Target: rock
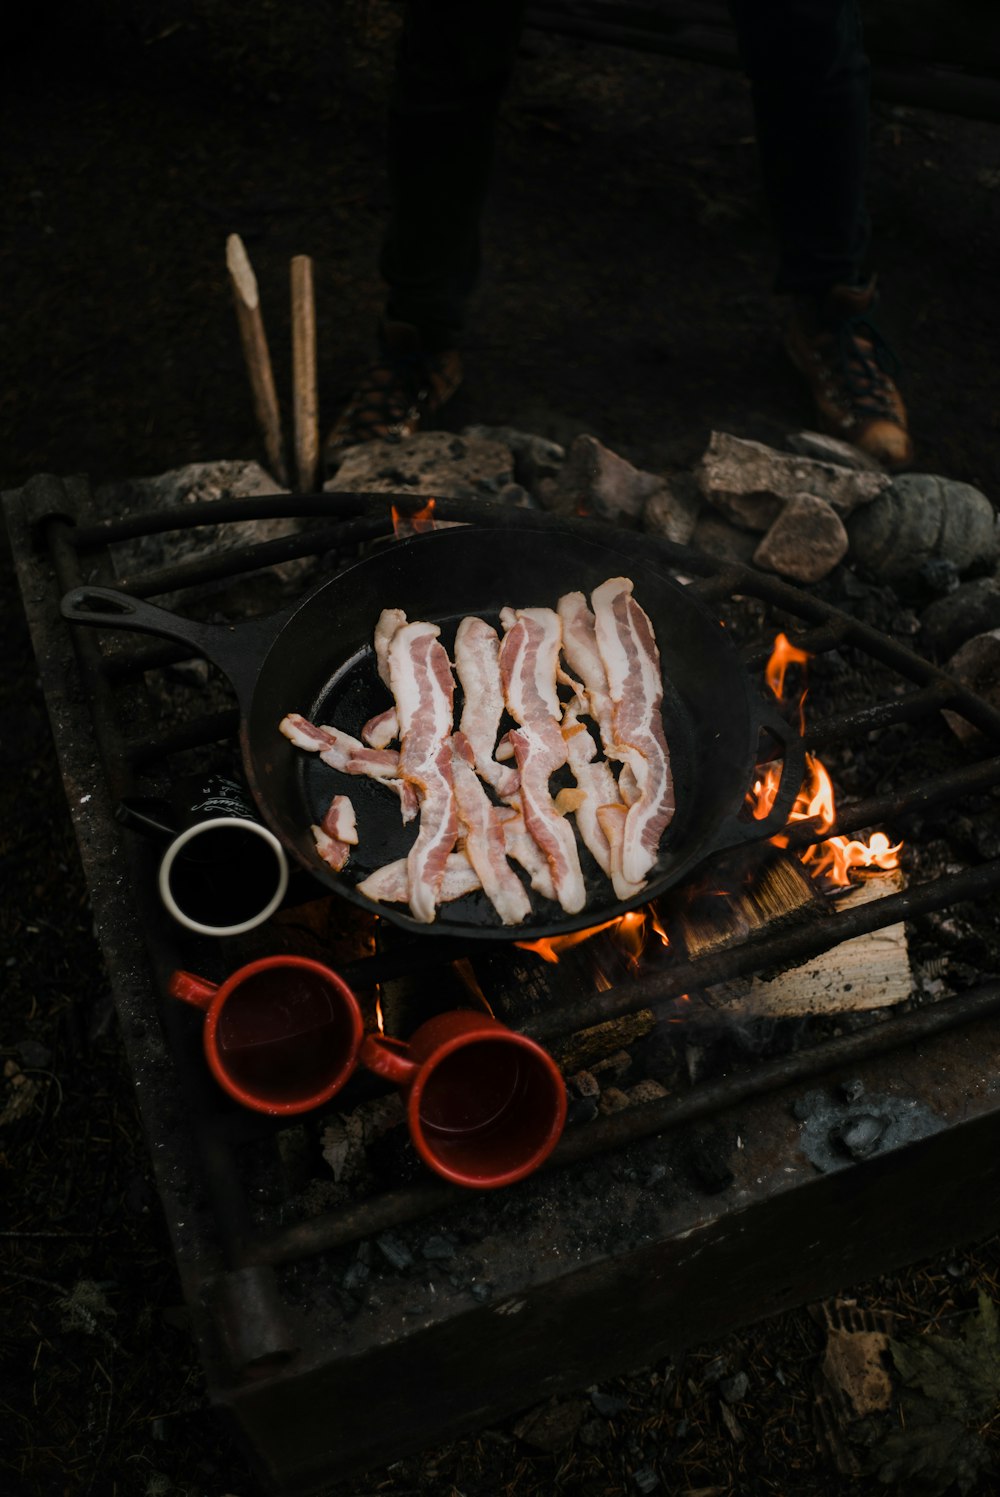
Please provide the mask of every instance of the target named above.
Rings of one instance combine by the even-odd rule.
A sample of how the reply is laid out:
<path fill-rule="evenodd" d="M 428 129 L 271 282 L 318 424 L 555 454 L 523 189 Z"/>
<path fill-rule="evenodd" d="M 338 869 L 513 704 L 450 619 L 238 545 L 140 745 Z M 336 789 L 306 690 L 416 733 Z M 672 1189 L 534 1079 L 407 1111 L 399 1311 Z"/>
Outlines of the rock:
<path fill-rule="evenodd" d="M 598 1080 L 591 1072 L 584 1069 L 577 1072 L 570 1079 L 575 1090 L 580 1097 L 597 1097 L 600 1093 L 600 1086 Z"/>
<path fill-rule="evenodd" d="M 668 1095 L 667 1089 L 652 1077 L 645 1078 L 629 1088 L 627 1094 L 630 1104 L 640 1104 L 658 1100 Z"/>
<path fill-rule="evenodd" d="M 802 493 L 814 494 L 843 515 L 872 502 L 891 482 L 883 473 L 849 469 L 840 464 L 779 452 L 759 442 L 741 439 L 725 433 L 713 432 L 707 449 L 695 471 L 704 498 L 733 523 L 752 530 L 766 531 L 778 516 L 784 502 Z"/>
<path fill-rule="evenodd" d="M 544 437 L 506 426 L 471 425 L 463 429 L 464 437 L 503 443 L 513 455 L 516 481 L 534 493 L 541 479 L 557 477 L 566 458 L 566 451 L 561 445 Z"/>
<path fill-rule="evenodd" d="M 502 490 L 515 482 L 514 461 L 509 447 L 498 441 L 460 436 L 443 432 L 420 432 L 399 441 L 377 440 L 347 448 L 335 473 L 324 483 L 324 492 L 347 491 L 402 492 L 415 495 L 496 499 Z"/>
<path fill-rule="evenodd" d="M 246 459 L 188 464 L 156 476 L 103 485 L 94 492 L 100 511 L 110 514 L 161 510 L 208 501 L 262 497 L 287 494 L 259 464 Z M 264 518 L 245 522 L 193 527 L 114 543 L 110 548 L 117 578 L 123 582 L 136 573 L 207 556 L 250 543 L 264 542 L 297 532 L 302 522 L 291 519 Z M 284 580 L 295 580 L 310 569 L 308 559 L 280 563 L 274 570 Z M 156 599 L 164 607 L 173 607 L 176 594 Z"/>
<path fill-rule="evenodd" d="M 872 456 L 851 444 L 827 434 L 811 431 L 802 431 L 786 435 L 786 442 L 793 452 L 822 462 L 833 463 L 859 471 L 884 472 L 880 464 Z"/>
<path fill-rule="evenodd" d="M 847 553 L 849 545 L 847 532 L 839 516 L 825 500 L 810 493 L 800 493 L 787 502 L 754 552 L 754 565 L 802 583 L 815 583 L 830 574 Z"/>
<path fill-rule="evenodd" d="M 852 1115 L 832 1133 L 832 1141 L 855 1159 L 865 1159 L 876 1151 L 885 1131 L 884 1122 L 876 1116 L 869 1114 Z"/>
<path fill-rule="evenodd" d="M 972 486 L 929 474 L 902 474 L 871 505 L 851 516 L 847 526 L 853 554 L 868 572 L 882 581 L 909 588 L 919 587 L 922 567 L 932 558 L 948 559 L 962 575 L 994 561 L 998 548 L 998 521 L 988 497 Z"/>
<path fill-rule="evenodd" d="M 616 523 L 638 523 L 649 498 L 664 487 L 664 480 L 659 476 L 638 469 L 603 445 L 594 436 L 580 435 L 571 444 L 566 461 L 559 475 L 550 507 L 561 513 L 588 513 Z"/>
<path fill-rule="evenodd" d="M 963 583 L 954 591 L 930 604 L 921 614 L 921 631 L 924 639 L 939 660 L 953 655 L 960 645 L 973 636 L 1000 627 L 1000 574 Z"/>
<path fill-rule="evenodd" d="M 597 1412 L 603 1417 L 607 1419 L 613 1418 L 616 1414 L 623 1412 L 628 1408 L 628 1400 L 618 1395 L 606 1394 L 595 1388 L 590 1394 L 591 1403 Z"/>
<path fill-rule="evenodd" d="M 610 1085 L 602 1093 L 598 1106 L 601 1113 L 606 1115 L 626 1109 L 630 1106 L 629 1096 L 619 1088 Z"/>
<path fill-rule="evenodd" d="M 684 545 L 690 543 L 702 506 L 701 496 L 696 483 L 690 474 L 672 475 L 646 502 L 642 517 L 642 527 L 645 531 L 662 536 L 674 543 Z"/>
<path fill-rule="evenodd" d="M 550 1454 L 569 1444 L 583 1420 L 588 1408 L 582 1399 L 555 1400 L 531 1410 L 514 1424 L 513 1433 L 527 1445 Z"/>
<path fill-rule="evenodd" d="M 962 684 L 981 697 L 989 705 L 1000 712 L 1000 628 L 969 639 L 947 663 L 946 670 Z M 961 742 L 967 743 L 978 737 L 978 730 L 955 712 L 945 709 L 941 713 Z"/>
<path fill-rule="evenodd" d="M 756 536 L 731 524 L 713 511 L 702 510 L 689 542 L 693 547 L 721 561 L 751 565 L 758 541 Z"/>
<path fill-rule="evenodd" d="M 720 1396 L 729 1404 L 738 1404 L 746 1398 L 749 1386 L 749 1378 L 745 1372 L 741 1371 L 733 1376 L 722 1380 L 719 1385 Z"/>

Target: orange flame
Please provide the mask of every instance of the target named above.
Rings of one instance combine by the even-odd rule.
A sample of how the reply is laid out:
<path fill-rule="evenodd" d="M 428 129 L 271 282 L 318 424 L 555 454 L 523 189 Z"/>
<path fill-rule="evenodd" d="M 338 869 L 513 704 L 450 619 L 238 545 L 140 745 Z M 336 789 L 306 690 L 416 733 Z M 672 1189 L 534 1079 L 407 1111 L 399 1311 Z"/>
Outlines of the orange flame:
<path fill-rule="evenodd" d="M 786 675 L 792 664 L 803 667 L 803 687 L 798 699 L 798 706 L 800 730 L 804 731 L 804 704 L 807 693 L 804 682 L 804 670 L 810 658 L 808 653 L 792 645 L 785 634 L 781 632 L 776 637 L 772 653 L 765 669 L 765 678 L 768 686 L 779 701 L 784 700 Z"/>
<path fill-rule="evenodd" d="M 381 1004 L 380 989 L 376 988 L 375 1014 L 377 1026 L 379 1034 L 384 1034 L 384 1016 Z"/>
<path fill-rule="evenodd" d="M 568 935 L 541 939 L 534 942 L 515 942 L 519 948 L 534 952 L 547 962 L 558 963 L 562 953 L 590 939 L 602 931 L 609 931 L 611 941 L 624 956 L 630 967 L 637 968 L 651 932 L 655 934 L 665 947 L 670 944 L 668 935 L 653 910 L 648 908 L 643 910 L 631 911 L 620 917 Z"/>
<path fill-rule="evenodd" d="M 803 850 L 798 856 L 815 878 L 824 877 L 837 886 L 848 886 L 852 869 L 875 868 L 890 870 L 899 867 L 898 855 L 903 843 L 892 845 L 884 833 L 876 832 L 866 843 L 839 835 L 817 843 Z M 806 778 L 790 813 L 789 821 L 815 818 L 819 834 L 827 830 L 835 823 L 835 796 L 829 774 L 819 759 L 806 753 Z M 762 780 L 757 780 L 752 793 L 754 817 L 763 818 L 774 803 L 780 781 L 780 769 L 769 766 Z M 780 834 L 769 840 L 778 847 L 788 846 L 788 836 Z"/>
<path fill-rule="evenodd" d="M 392 519 L 394 534 L 397 540 L 435 530 L 435 500 L 431 497 L 424 506 L 418 510 L 410 512 L 401 510 L 395 505 L 391 506 Z"/>
<path fill-rule="evenodd" d="M 849 885 L 851 869 L 874 868 L 889 870 L 899 866 L 898 853 L 903 843 L 892 845 L 885 834 L 878 832 L 866 843 L 839 835 L 806 848 L 798 857 L 815 878 L 825 877 L 832 884 L 843 887 Z M 828 772 L 819 759 L 809 753 L 805 754 L 806 777 L 790 813 L 789 820 L 815 819 L 818 833 L 833 827 L 836 818 L 834 788 Z M 787 671 L 792 664 L 805 668 L 810 658 L 808 653 L 792 645 L 784 633 L 779 633 L 765 671 L 767 684 L 778 699 L 783 701 Z M 762 819 L 774 804 L 781 778 L 780 767 L 769 766 L 749 796 L 755 818 Z M 803 706 L 807 693 L 804 680 L 798 704 L 801 730 L 805 728 Z M 781 848 L 788 845 L 788 837 L 780 833 L 770 840 Z"/>

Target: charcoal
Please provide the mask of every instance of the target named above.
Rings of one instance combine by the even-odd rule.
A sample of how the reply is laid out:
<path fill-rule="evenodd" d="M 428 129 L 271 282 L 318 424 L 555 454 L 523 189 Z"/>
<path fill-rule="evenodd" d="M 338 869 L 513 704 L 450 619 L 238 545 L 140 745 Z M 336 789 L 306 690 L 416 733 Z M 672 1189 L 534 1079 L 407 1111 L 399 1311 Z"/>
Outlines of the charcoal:
<path fill-rule="evenodd" d="M 628 1406 L 628 1401 L 621 1396 L 606 1394 L 596 1389 L 590 1395 L 591 1402 L 596 1411 L 606 1419 L 612 1418 L 615 1414 L 623 1412 Z"/>
<path fill-rule="evenodd" d="M 376 1244 L 387 1261 L 397 1270 L 402 1271 L 412 1266 L 414 1262 L 414 1257 L 408 1246 L 399 1238 L 391 1233 L 384 1233 L 376 1239 Z"/>
<path fill-rule="evenodd" d="M 864 1093 L 864 1082 L 859 1078 L 854 1078 L 840 1083 L 838 1089 L 844 1100 L 850 1103 L 856 1102 Z"/>
<path fill-rule="evenodd" d="M 493 1296 L 494 1291 L 493 1287 L 490 1283 L 483 1281 L 477 1281 L 471 1285 L 470 1292 L 473 1298 L 482 1303 L 489 1301 Z"/>
<path fill-rule="evenodd" d="M 720 1382 L 719 1389 L 721 1397 L 729 1404 L 736 1404 L 742 1402 L 746 1397 L 749 1386 L 749 1379 L 746 1373 L 742 1371 Z"/>
<path fill-rule="evenodd" d="M 658 1475 L 652 1466 L 646 1466 L 632 1472 L 632 1479 L 637 1491 L 644 1494 L 654 1491 L 661 1483 Z"/>
<path fill-rule="evenodd" d="M 435 1261 L 442 1262 L 449 1261 L 455 1257 L 456 1251 L 455 1245 L 442 1235 L 433 1235 L 426 1240 L 422 1246 L 421 1250 L 423 1257 L 429 1261 Z"/>
<path fill-rule="evenodd" d="M 598 1114 L 598 1103 L 593 1097 L 584 1097 L 570 1100 L 567 1111 L 567 1125 L 571 1127 L 592 1121 Z"/>

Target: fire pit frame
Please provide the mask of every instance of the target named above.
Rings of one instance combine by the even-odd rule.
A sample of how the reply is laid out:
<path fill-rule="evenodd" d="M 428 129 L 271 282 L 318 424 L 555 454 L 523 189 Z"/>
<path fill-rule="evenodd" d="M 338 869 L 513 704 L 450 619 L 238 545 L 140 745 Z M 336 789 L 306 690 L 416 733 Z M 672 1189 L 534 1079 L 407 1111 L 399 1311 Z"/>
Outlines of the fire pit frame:
<path fill-rule="evenodd" d="M 568 1132 L 543 1177 L 516 1188 L 549 1200 L 596 1154 L 614 1150 L 621 1163 L 620 1209 L 627 1210 L 644 1171 L 668 1141 L 721 1118 L 737 1118 L 744 1147 L 734 1185 L 721 1195 L 659 1202 L 629 1252 L 560 1261 L 560 1247 L 535 1230 L 536 1259 L 519 1280 L 500 1246 L 485 1255 L 492 1298 L 479 1299 L 463 1287 L 412 1313 L 394 1338 L 386 1330 L 409 1286 L 402 1281 L 354 1322 L 308 1327 L 289 1298 L 288 1284 L 328 1254 L 411 1223 L 469 1209 L 468 1193 L 429 1180 L 286 1227 L 254 1229 L 231 1163 L 234 1143 L 265 1124 L 184 1105 L 198 1081 L 179 1076 L 170 1013 L 159 1015 L 158 996 L 177 957 L 144 939 L 160 917 L 133 870 L 134 850 L 113 815 L 136 770 L 183 748 L 231 735 L 238 714 L 223 712 L 168 733 L 124 738 L 115 693 L 148 670 L 185 657 L 174 645 L 150 645 L 105 664 L 97 634 L 67 627 L 57 612 L 61 593 L 97 578 L 86 569 L 114 542 L 174 527 L 285 516 L 317 522 L 294 536 L 147 573 L 123 584 L 138 597 L 175 592 L 297 557 L 346 553 L 387 533 L 389 503 L 413 504 L 409 496 L 323 494 L 188 505 L 179 510 L 87 523 L 93 502 L 86 481 L 43 477 L 5 499 L 8 527 L 91 898 L 186 1299 L 191 1307 L 213 1401 L 230 1415 L 264 1483 L 275 1491 L 306 1494 L 331 1479 L 494 1419 L 547 1395 L 650 1360 L 833 1289 L 1000 1228 L 1000 1092 L 993 1078 L 1000 1053 L 1000 984 L 992 983 L 863 1031 Z M 742 592 L 804 620 L 795 642 L 809 652 L 855 644 L 913 683 L 906 696 L 808 728 L 808 739 L 826 743 L 953 707 L 997 744 L 1000 716 L 926 660 L 817 599 L 746 567 L 720 564 L 662 540 L 615 530 L 616 547 L 639 546 L 688 576 L 707 602 Z M 543 1039 L 672 1000 L 688 988 L 803 959 L 862 931 L 994 893 L 1000 886 L 996 860 L 803 928 L 792 927 L 560 1007 L 524 1029 Z M 928 1057 L 933 1057 L 932 1101 L 939 1131 L 819 1177 L 801 1155 L 789 1103 L 809 1079 L 857 1076 L 869 1091 L 900 1095 L 927 1087 Z M 445 520 L 608 533 L 603 524 L 443 499 L 436 513 Z M 920 789 L 919 806 L 943 805 L 1000 784 L 1000 757 L 993 755 L 939 777 Z M 915 804 L 903 794 L 845 805 L 835 832 L 852 832 Z M 395 1406 L 391 1436 L 371 1390 L 387 1384 L 408 1392 Z M 420 960 L 445 960 L 462 953 L 427 941 Z M 816 839 L 803 822 L 791 834 L 797 846 Z M 622 1315 L 623 1291 L 637 1313 Z M 481 1370 L 470 1381 L 470 1352 Z"/>

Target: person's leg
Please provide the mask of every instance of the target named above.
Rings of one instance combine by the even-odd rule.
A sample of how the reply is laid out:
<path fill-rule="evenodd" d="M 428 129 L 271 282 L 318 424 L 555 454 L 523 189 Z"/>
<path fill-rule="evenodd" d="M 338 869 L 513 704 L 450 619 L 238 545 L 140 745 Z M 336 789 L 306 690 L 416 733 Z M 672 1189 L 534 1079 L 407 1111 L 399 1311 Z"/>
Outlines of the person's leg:
<path fill-rule="evenodd" d="M 496 115 L 514 65 L 523 19 L 524 0 L 407 0 L 388 121 L 388 168 L 391 208 L 378 264 L 388 292 L 378 331 L 379 354 L 363 375 L 325 443 L 325 462 L 332 469 L 346 446 L 376 438 L 400 439 L 420 429 L 451 396 L 463 378 L 459 345 L 467 301 L 480 267 L 480 220 L 492 170 Z"/>
<path fill-rule="evenodd" d="M 864 271 L 869 238 L 865 182 L 869 136 L 870 67 L 864 48 L 857 0 L 730 0 L 743 63 L 751 84 L 762 177 L 777 234 L 779 261 L 774 290 L 791 298 L 791 314 L 785 340 L 790 357 L 809 383 L 823 426 L 893 467 L 905 466 L 913 458 L 904 405 L 893 379 L 897 364 L 874 321 L 875 283 Z"/>
<path fill-rule="evenodd" d="M 476 281 L 480 262 L 480 219 L 492 169 L 496 115 L 514 64 L 523 16 L 523 0 L 408 0 L 389 119 L 390 217 L 380 259 L 380 270 L 388 286 L 387 317 L 418 327 L 423 345 L 433 351 L 456 346 L 463 326 L 466 300 Z"/>

